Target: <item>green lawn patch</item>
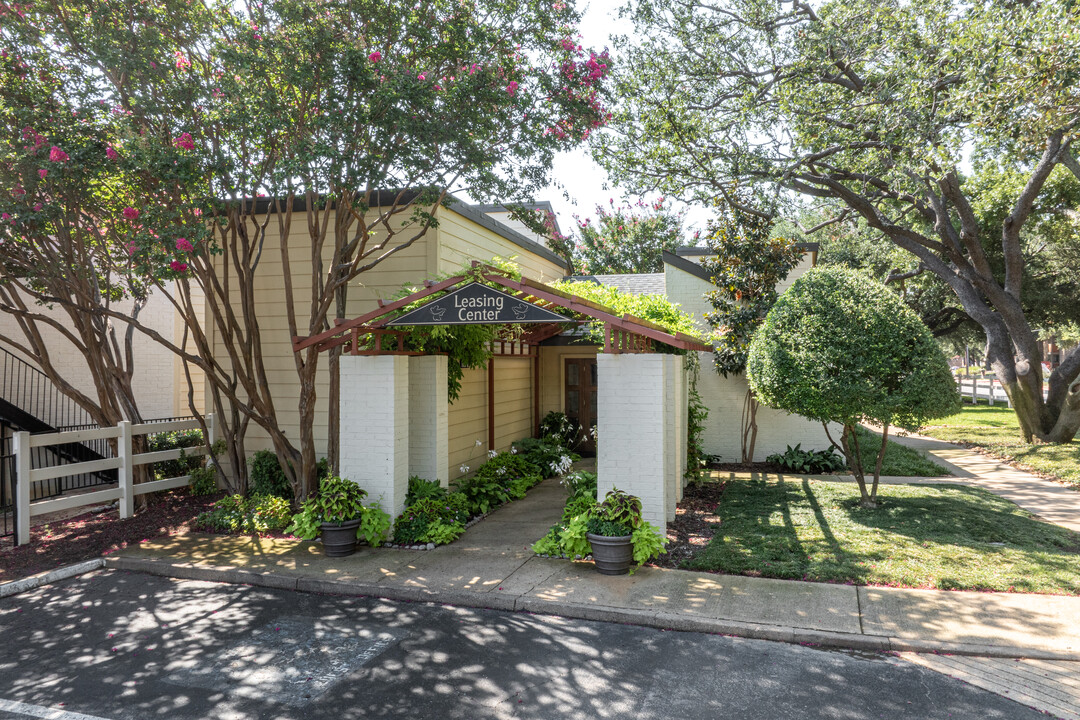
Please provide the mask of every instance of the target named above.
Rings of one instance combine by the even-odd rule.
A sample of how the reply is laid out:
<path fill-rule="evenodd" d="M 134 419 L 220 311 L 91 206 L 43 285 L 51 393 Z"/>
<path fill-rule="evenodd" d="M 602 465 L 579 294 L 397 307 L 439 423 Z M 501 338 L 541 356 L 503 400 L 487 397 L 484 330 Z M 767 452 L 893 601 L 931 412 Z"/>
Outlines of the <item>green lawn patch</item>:
<path fill-rule="evenodd" d="M 881 476 L 926 477 L 939 477 L 952 475 L 946 468 L 934 462 L 921 452 L 889 440 L 882 465 Z M 877 454 L 880 450 L 882 441 L 880 434 L 858 426 L 856 434 L 865 474 L 872 480 Z"/>
<path fill-rule="evenodd" d="M 973 445 L 985 452 L 1024 469 L 1066 481 L 1080 488 L 1080 443 L 1058 444 L 1026 443 L 1021 436 L 1015 412 L 1000 403 L 992 407 L 985 404 L 965 405 L 960 413 L 938 421 L 933 425 L 920 430 L 920 434 L 950 442 Z"/>
<path fill-rule="evenodd" d="M 1039 521 L 1014 504 L 981 489 L 946 485 L 891 485 L 884 488 L 881 508 L 869 510 L 858 507 L 858 492 L 855 484 L 805 479 L 793 482 L 773 478 L 758 480 L 728 479 L 715 513 L 722 519 L 707 547 L 682 565 L 689 569 L 778 578 L 905 587 L 1080 594 L 1080 533 Z"/>

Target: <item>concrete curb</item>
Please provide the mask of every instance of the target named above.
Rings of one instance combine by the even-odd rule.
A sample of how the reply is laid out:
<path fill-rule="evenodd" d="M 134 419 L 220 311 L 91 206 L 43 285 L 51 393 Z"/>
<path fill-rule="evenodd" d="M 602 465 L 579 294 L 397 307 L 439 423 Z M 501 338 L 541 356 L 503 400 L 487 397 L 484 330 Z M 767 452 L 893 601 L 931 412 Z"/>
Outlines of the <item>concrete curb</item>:
<path fill-rule="evenodd" d="M 460 590 L 444 590 L 436 592 L 421 587 L 391 586 L 347 580 L 316 579 L 272 573 L 263 573 L 234 568 L 209 567 L 132 557 L 109 557 L 104 562 L 105 567 L 182 579 L 241 584 L 302 592 L 375 597 L 394 601 L 431 603 L 463 607 L 558 616 L 576 619 L 627 624 L 674 631 L 710 633 L 738 637 L 864 651 L 933 653 L 998 658 L 1079 661 L 1080 652 L 1058 651 L 972 643 L 960 643 L 830 631 L 675 614 L 642 609 L 579 604 L 497 592 L 482 593 Z"/>
<path fill-rule="evenodd" d="M 106 561 L 103 557 L 91 560 L 2 584 L 0 584 L 0 598 L 4 598 L 62 580 L 78 576 L 106 566 Z"/>

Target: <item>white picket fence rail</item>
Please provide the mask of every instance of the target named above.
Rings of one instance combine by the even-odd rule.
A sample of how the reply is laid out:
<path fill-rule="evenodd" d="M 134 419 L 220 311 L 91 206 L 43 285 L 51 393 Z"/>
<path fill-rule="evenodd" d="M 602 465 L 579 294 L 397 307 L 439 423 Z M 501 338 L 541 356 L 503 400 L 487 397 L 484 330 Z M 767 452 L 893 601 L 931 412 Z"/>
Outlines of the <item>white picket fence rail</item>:
<path fill-rule="evenodd" d="M 136 436 L 196 429 L 201 429 L 197 419 L 135 424 L 124 420 L 114 427 L 33 435 L 24 431 L 14 433 L 14 450 L 16 471 L 17 539 L 18 544 L 30 543 L 31 517 L 82 506 L 99 504 L 119 500 L 119 512 L 121 519 L 133 515 L 135 495 L 187 486 L 191 480 L 189 475 L 134 484 L 134 467 L 188 457 L 205 455 L 214 440 L 214 415 L 209 413 L 205 418 L 208 433 L 207 446 L 133 454 L 132 438 Z M 98 439 L 117 439 L 117 457 L 35 469 L 31 467 L 31 448 L 82 442 Z M 32 484 L 58 478 L 113 469 L 118 471 L 118 487 L 32 502 Z"/>
<path fill-rule="evenodd" d="M 982 378 L 962 378 L 957 378 L 960 394 L 973 403 L 978 399 L 987 400 L 989 405 L 993 406 L 997 402 L 1004 402 L 1008 407 L 1012 407 L 1011 402 L 1000 382 L 996 379 Z M 1044 400 L 1048 390 L 1044 389 Z"/>

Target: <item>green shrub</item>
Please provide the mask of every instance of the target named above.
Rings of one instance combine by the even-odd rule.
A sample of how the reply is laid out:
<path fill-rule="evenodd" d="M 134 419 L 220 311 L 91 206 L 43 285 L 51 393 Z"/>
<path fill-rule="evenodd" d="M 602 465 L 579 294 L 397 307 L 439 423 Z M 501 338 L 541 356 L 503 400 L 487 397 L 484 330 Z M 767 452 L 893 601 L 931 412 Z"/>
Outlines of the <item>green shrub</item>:
<path fill-rule="evenodd" d="M 579 443 L 580 439 L 581 426 L 567 417 L 563 412 L 551 411 L 545 415 L 540 424 L 540 434 L 543 439 L 564 448 L 572 449 Z"/>
<path fill-rule="evenodd" d="M 564 464 L 563 457 L 568 456 L 573 461 L 581 458 L 575 454 L 568 452 L 565 448 L 554 442 L 533 438 L 527 438 L 514 443 L 514 448 L 518 455 L 522 457 L 534 468 L 533 472 L 540 474 L 544 478 L 552 477 L 558 474 L 559 467 Z"/>
<path fill-rule="evenodd" d="M 216 468 L 208 464 L 207 465 L 195 468 L 190 471 L 190 475 L 189 488 L 192 495 L 199 496 L 211 495 L 218 492 L 217 475 Z"/>
<path fill-rule="evenodd" d="M 186 449 L 197 448 L 203 445 L 203 436 L 201 430 L 186 430 L 169 432 L 155 433 L 146 435 L 147 452 L 157 452 L 178 449 Z M 190 474 L 192 470 L 200 467 L 203 461 L 202 457 L 182 455 L 179 459 L 153 463 L 150 471 L 155 480 L 174 478 Z"/>
<path fill-rule="evenodd" d="M 410 476 L 408 483 L 408 490 L 405 503 L 407 507 L 412 505 L 417 501 L 424 498 L 433 498 L 438 499 L 446 496 L 448 491 L 437 481 L 432 481 L 421 478 L 417 476 Z"/>
<path fill-rule="evenodd" d="M 577 471 L 567 475 L 560 481 L 570 492 L 571 498 L 575 498 L 581 496 L 589 498 L 595 503 L 596 499 L 598 479 L 596 473 L 585 471 Z"/>
<path fill-rule="evenodd" d="M 276 454 L 270 450 L 259 450 L 248 459 L 249 469 L 249 487 L 251 495 L 259 495 L 279 497 L 291 502 L 294 495 Z"/>
<path fill-rule="evenodd" d="M 290 523 L 292 515 L 289 502 L 281 498 L 270 496 L 255 496 L 246 499 L 239 495 L 231 495 L 217 501 L 211 509 L 199 515 L 194 523 L 198 526 L 218 532 L 231 533 L 261 533 L 284 530 Z"/>
<path fill-rule="evenodd" d="M 460 493 L 468 499 L 470 515 L 481 515 L 510 500 L 510 495 L 505 485 L 501 480 L 485 476 L 476 475 L 472 477 L 460 478 L 454 482 L 455 492 Z"/>
<path fill-rule="evenodd" d="M 467 499 L 458 493 L 452 493 L 443 498 L 422 498 L 406 508 L 394 522 L 394 542 L 404 544 L 424 544 L 428 543 L 445 544 L 454 540 L 464 532 L 465 524 L 469 517 Z"/>
<path fill-rule="evenodd" d="M 925 324 L 891 289 L 856 271 L 832 266 L 812 268 L 800 277 L 775 303 L 751 343 L 747 365 L 749 384 L 762 403 L 824 423 L 834 422 L 842 426 L 841 443 L 848 466 L 856 478 L 863 507 L 877 507 L 878 474 L 874 469 L 872 486 L 868 491 L 864 473 L 866 467 L 875 468 L 875 458 L 862 458 L 855 441 L 856 428 L 864 421 L 913 430 L 932 419 L 956 413 L 961 403 L 946 357 Z"/>
<path fill-rule="evenodd" d="M 776 464 L 788 471 L 807 474 L 827 473 L 844 469 L 846 465 L 843 458 L 837 454 L 832 448 L 818 451 L 808 450 L 801 450 L 801 443 L 792 448 L 788 445 L 784 453 L 771 455 L 766 458 L 767 462 Z"/>

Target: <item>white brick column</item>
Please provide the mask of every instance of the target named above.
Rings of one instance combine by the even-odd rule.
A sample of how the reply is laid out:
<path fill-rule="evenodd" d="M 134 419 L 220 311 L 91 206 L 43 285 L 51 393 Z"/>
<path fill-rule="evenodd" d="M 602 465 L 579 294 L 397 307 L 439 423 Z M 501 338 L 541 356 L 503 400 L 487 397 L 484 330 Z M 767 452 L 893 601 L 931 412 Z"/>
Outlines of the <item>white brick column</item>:
<path fill-rule="evenodd" d="M 339 419 L 341 476 L 356 482 L 369 493 L 369 500 L 379 500 L 383 509 L 394 517 L 402 512 L 407 492 L 409 469 L 409 356 L 355 356 L 343 355 L 340 360 L 341 396 Z"/>
<path fill-rule="evenodd" d="M 689 426 L 688 422 L 689 402 L 689 374 L 686 369 L 686 357 L 678 357 L 676 384 L 678 394 L 677 403 L 677 426 L 678 430 L 676 439 L 677 467 L 678 478 L 676 484 L 677 491 L 676 500 L 681 501 L 684 489 L 687 483 L 686 474 L 688 469 L 687 464 L 688 436 Z"/>
<path fill-rule="evenodd" d="M 408 473 L 429 480 L 437 480 L 446 488 L 449 481 L 447 367 L 447 357 L 443 355 L 409 357 L 409 421 L 408 425 L 409 449 Z"/>
<path fill-rule="evenodd" d="M 658 354 L 599 354 L 598 359 L 598 499 L 615 487 L 641 498 L 644 518 L 666 532 L 666 519 L 674 510 L 674 496 L 669 497 L 666 487 L 671 466 L 673 435 L 671 426 L 664 421 L 672 419 L 672 411 L 668 403 L 667 380 L 671 366 L 667 356 Z"/>

